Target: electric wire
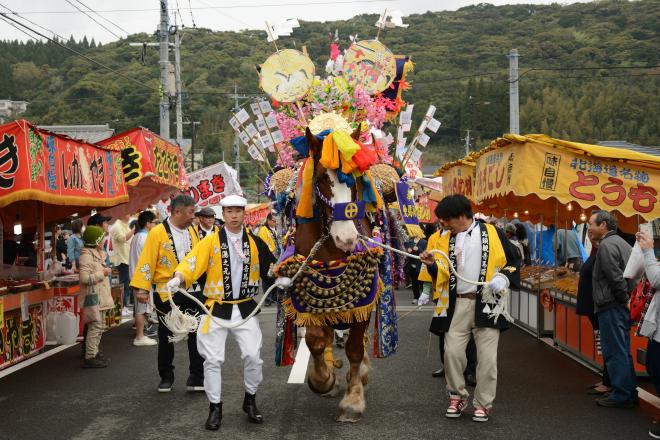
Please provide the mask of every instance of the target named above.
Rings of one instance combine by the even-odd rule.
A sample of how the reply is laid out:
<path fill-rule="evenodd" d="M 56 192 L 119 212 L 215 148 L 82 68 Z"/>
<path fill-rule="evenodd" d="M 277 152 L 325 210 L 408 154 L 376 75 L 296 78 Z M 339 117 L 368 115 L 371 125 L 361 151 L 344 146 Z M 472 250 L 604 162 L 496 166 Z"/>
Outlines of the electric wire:
<path fill-rule="evenodd" d="M 302 7 L 309 6 L 327 5 L 348 4 L 388 3 L 398 2 L 401 0 L 345 0 L 343 1 L 322 1 L 298 3 L 272 3 L 248 5 L 227 5 L 219 6 L 195 7 L 183 8 L 194 10 L 221 9 L 249 9 L 273 7 L 292 6 Z M 110 9 L 96 11 L 101 13 L 116 12 L 147 12 L 158 11 L 161 9 L 153 8 L 136 8 L 134 9 Z M 52 11 L 23 11 L 19 14 L 66 14 L 77 13 L 75 11 L 50 10 Z"/>
<path fill-rule="evenodd" d="M 80 8 L 70 0 L 65 0 L 67 3 L 82 13 L 93 21 L 104 29 L 106 30 L 116 37 L 120 39 L 122 38 L 122 37 L 111 30 L 101 23 L 88 13 Z"/>
<path fill-rule="evenodd" d="M 143 87 L 160 92 L 159 89 L 142 82 L 132 77 L 126 75 L 117 70 L 89 57 L 88 56 L 49 37 L 40 32 L 35 30 L 21 22 L 16 20 L 5 13 L 0 12 L 0 16 L 15 23 L 33 33 L 49 41 L 54 43 L 84 59 L 116 74 L 126 79 Z"/>
<path fill-rule="evenodd" d="M 110 24 L 128 35 L 132 34 L 117 24 L 113 21 L 108 19 L 104 16 L 94 10 L 81 1 L 79 0 L 73 0 L 75 1 L 95 14 Z"/>

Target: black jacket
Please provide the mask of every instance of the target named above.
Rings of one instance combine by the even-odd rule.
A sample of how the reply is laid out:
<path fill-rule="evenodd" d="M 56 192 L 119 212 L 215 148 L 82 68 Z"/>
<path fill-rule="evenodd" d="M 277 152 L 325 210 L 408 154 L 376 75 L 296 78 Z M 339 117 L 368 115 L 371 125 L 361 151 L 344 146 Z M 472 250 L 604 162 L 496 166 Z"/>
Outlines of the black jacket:
<path fill-rule="evenodd" d="M 515 248 L 506 237 L 504 231 L 496 227 L 498 236 L 503 248 L 507 262 L 505 266 L 515 268 L 515 271 L 505 271 L 499 272 L 509 280 L 509 290 L 520 290 L 520 276 L 519 269 L 521 265 L 521 260 L 518 256 Z M 477 303 L 475 309 L 475 327 L 496 328 L 502 330 L 508 329 L 508 322 L 504 317 L 500 317 L 495 323 L 483 310 L 485 304 L 481 302 L 478 295 Z M 449 299 L 449 304 L 447 312 L 447 317 L 434 317 L 431 324 L 430 331 L 435 334 L 440 334 L 449 330 L 455 309 L 456 299 L 455 295 L 450 294 Z M 484 228 L 484 225 L 479 226 Z"/>
<path fill-rule="evenodd" d="M 259 253 L 260 277 L 265 286 L 274 283 L 274 278 L 269 273 L 271 266 L 276 263 L 276 259 L 270 251 L 267 245 L 257 236 L 250 232 L 245 228 L 247 234 L 249 234 L 254 240 Z M 227 320 L 231 319 L 233 304 L 223 303 L 218 307 L 216 306 L 213 311 L 214 316 Z M 246 318 L 257 306 L 257 302 L 252 298 L 251 300 L 237 304 L 242 318 Z M 239 298 L 246 298 L 245 292 L 240 292 Z M 224 229 L 219 230 L 224 232 Z"/>
<path fill-rule="evenodd" d="M 632 286 L 631 282 L 624 278 L 623 273 L 633 248 L 621 237 L 613 231 L 609 231 L 601 241 L 595 258 L 593 274 L 593 295 L 595 310 L 596 313 L 621 305 L 627 304 Z"/>

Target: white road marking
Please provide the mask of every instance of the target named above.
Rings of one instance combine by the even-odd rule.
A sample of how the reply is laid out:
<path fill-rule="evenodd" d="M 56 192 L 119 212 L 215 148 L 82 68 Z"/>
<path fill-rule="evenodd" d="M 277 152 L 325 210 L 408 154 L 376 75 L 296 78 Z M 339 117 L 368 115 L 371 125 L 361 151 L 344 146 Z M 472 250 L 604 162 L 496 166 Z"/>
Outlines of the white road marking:
<path fill-rule="evenodd" d="M 310 352 L 304 339 L 304 337 L 300 342 L 298 348 L 294 364 L 292 367 L 287 383 L 300 384 L 305 383 L 305 379 L 309 362 Z"/>
<path fill-rule="evenodd" d="M 34 356 L 15 365 L 0 371 L 0 379 L 11 374 L 42 360 L 78 344 L 77 342 L 73 344 L 60 346 L 47 351 L 41 354 Z"/>

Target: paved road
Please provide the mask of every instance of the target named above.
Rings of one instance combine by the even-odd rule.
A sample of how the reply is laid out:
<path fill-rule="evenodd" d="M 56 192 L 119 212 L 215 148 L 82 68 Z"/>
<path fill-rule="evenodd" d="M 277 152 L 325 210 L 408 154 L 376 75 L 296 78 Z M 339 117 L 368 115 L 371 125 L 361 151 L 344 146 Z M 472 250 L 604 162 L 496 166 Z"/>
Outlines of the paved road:
<path fill-rule="evenodd" d="M 399 323 L 400 350 L 393 358 L 373 360 L 373 369 L 367 393 L 367 410 L 359 424 L 345 425 L 334 422 L 338 399 L 316 397 L 305 385 L 287 384 L 290 368 L 273 367 L 274 316 L 272 308 L 260 315 L 264 336 L 264 381 L 256 399 L 266 421 L 262 426 L 248 424 L 241 409 L 243 393 L 241 364 L 237 345 L 230 339 L 223 375 L 224 418 L 220 432 L 208 432 L 203 429 L 208 407 L 204 393 L 185 393 L 187 370 L 184 344 L 177 344 L 175 389 L 169 394 L 157 394 L 156 347 L 133 347 L 131 325 L 126 324 L 105 334 L 103 341 L 104 352 L 112 359 L 110 367 L 103 370 L 82 370 L 79 346 L 72 347 L 0 380 L 0 412 L 3 416 L 0 439 L 74 439 L 78 440 L 125 439 L 194 439 L 198 438 L 251 439 L 368 439 L 378 435 L 379 440 L 406 438 L 431 439 L 445 438 L 458 439 L 645 439 L 650 419 L 640 410 L 599 409 L 584 388 L 598 379 L 593 374 L 558 352 L 517 329 L 504 332 L 500 341 L 498 394 L 491 422 L 479 425 L 467 417 L 451 420 L 443 416 L 446 404 L 444 380 L 431 378 L 437 359 L 437 340 L 427 332 L 429 311 L 411 313 Z M 408 294 L 404 294 L 399 303 L 409 307 Z"/>

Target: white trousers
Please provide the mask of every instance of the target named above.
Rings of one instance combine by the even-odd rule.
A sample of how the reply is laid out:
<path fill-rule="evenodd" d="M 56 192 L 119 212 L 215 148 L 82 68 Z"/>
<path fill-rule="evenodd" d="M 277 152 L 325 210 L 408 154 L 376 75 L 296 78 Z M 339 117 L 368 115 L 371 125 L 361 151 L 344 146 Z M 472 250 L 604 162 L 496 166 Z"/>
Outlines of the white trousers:
<path fill-rule="evenodd" d="M 208 399 L 212 403 L 221 403 L 221 368 L 225 358 L 225 347 L 227 336 L 231 332 L 239 346 L 244 366 L 244 380 L 245 390 L 251 394 L 255 394 L 262 379 L 262 366 L 263 362 L 260 356 L 260 352 L 262 345 L 262 335 L 257 317 L 252 318 L 242 325 L 233 329 L 227 329 L 219 326 L 216 319 L 210 321 L 208 331 L 202 334 L 202 328 L 207 318 L 202 317 L 197 333 L 197 345 L 199 353 L 204 359 L 204 386 Z M 235 323 L 242 319 L 238 306 L 234 305 L 230 320 L 219 320 L 221 324 Z"/>

